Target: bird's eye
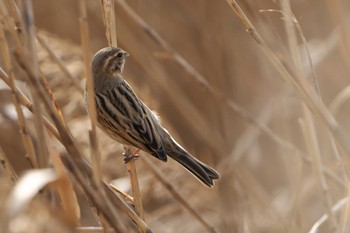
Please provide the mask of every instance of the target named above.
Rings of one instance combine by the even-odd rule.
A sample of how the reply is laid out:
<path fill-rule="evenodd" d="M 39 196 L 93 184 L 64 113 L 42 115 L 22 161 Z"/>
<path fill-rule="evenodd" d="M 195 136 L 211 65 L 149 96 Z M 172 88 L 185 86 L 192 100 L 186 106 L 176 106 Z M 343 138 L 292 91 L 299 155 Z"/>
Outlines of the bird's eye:
<path fill-rule="evenodd" d="M 117 54 L 117 58 L 123 58 L 123 53 L 121 52 Z"/>

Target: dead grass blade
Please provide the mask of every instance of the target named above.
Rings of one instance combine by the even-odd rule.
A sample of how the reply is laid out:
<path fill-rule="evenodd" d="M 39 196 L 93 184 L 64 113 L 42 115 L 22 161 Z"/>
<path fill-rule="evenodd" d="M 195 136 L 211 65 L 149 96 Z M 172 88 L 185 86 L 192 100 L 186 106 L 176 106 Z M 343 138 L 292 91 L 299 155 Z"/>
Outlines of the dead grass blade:
<path fill-rule="evenodd" d="M 235 0 L 227 0 L 228 4 L 241 21 L 243 25 L 265 55 L 274 66 L 284 80 L 294 89 L 296 93 L 309 108 L 313 112 L 320 116 L 324 123 L 328 126 L 334 137 L 348 155 L 350 155 L 350 146 L 348 142 L 348 138 L 343 131 L 334 117 L 330 112 L 318 98 L 314 90 L 312 89 L 307 81 L 298 77 L 299 76 L 294 77 L 286 68 L 279 59 L 269 47 L 248 18 L 245 14 L 241 9 L 238 4 Z"/>
<path fill-rule="evenodd" d="M 62 205 L 65 215 L 70 222 L 74 224 L 74 226 L 78 226 L 81 217 L 81 213 L 76 194 L 74 190 L 73 185 L 70 180 L 66 170 L 63 164 L 57 151 L 53 149 L 50 149 L 50 153 L 54 167 L 58 174 L 59 180 L 55 184 L 60 195 L 62 201 Z"/>
<path fill-rule="evenodd" d="M 42 188 L 58 179 L 57 173 L 51 168 L 45 169 L 33 169 L 27 172 L 19 178 L 19 179 L 9 196 L 3 211 L 2 210 L 3 218 L 0 219 L 6 222 L 6 221 L 13 218 L 22 211 Z"/>
<path fill-rule="evenodd" d="M 319 231 L 321 227 L 329 218 L 328 214 L 324 214 L 316 221 L 308 232 L 309 233 L 315 233 L 319 232 Z M 332 206 L 332 210 L 333 214 L 339 212 L 344 205 L 347 205 L 348 201 L 348 197 L 341 199 L 336 203 Z"/>

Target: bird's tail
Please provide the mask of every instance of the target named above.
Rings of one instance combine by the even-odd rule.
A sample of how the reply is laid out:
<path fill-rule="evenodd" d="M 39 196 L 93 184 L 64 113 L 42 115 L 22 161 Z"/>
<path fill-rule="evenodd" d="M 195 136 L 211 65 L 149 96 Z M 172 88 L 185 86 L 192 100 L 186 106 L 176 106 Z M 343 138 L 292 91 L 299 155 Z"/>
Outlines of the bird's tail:
<path fill-rule="evenodd" d="M 210 188 L 214 186 L 214 182 L 212 181 L 219 179 L 220 177 L 219 173 L 212 168 L 198 160 L 192 156 L 184 149 L 169 135 L 171 139 L 171 140 L 166 143 L 164 143 L 165 150 L 168 156 L 169 156 L 173 159 L 179 163 L 189 171 L 204 184 Z"/>

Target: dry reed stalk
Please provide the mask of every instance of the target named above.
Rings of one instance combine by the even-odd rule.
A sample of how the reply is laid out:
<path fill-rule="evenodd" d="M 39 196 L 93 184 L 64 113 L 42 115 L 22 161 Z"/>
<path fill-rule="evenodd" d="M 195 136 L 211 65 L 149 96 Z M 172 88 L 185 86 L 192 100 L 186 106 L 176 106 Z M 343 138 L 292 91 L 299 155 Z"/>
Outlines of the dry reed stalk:
<path fill-rule="evenodd" d="M 99 142 L 97 138 L 96 119 L 96 108 L 94 99 L 94 91 L 90 69 L 90 62 L 91 58 L 89 54 L 89 36 L 87 20 L 87 14 L 85 0 L 81 0 L 79 3 L 80 9 L 80 20 L 79 18 L 80 26 L 81 42 L 82 46 L 84 62 L 85 73 L 86 79 L 86 85 L 88 90 L 87 96 L 83 96 L 88 100 L 89 115 L 91 120 L 91 129 L 89 130 L 90 152 L 90 157 L 93 169 L 93 177 L 96 183 L 98 188 L 105 198 L 105 193 L 102 187 L 101 156 L 99 146 Z M 100 218 L 100 222 L 106 233 L 109 226 L 108 221 L 104 218 L 100 211 L 96 211 Z"/>
<path fill-rule="evenodd" d="M 66 217 L 67 217 L 68 221 L 76 226 L 80 225 L 79 222 L 81 218 L 81 212 L 75 191 L 74 190 L 72 182 L 70 180 L 66 170 L 60 158 L 58 151 L 49 146 L 49 152 L 52 159 L 53 165 L 58 174 L 59 178 L 55 185 L 56 185 L 58 191 L 62 202 L 62 207 Z"/>
<path fill-rule="evenodd" d="M 327 2 L 328 1 L 324 2 L 327 4 L 328 9 L 332 9 L 333 10 L 329 10 L 331 18 L 334 22 L 335 20 L 335 25 L 340 25 L 339 29 L 342 39 L 337 43 L 338 49 L 342 58 L 347 64 L 346 68 L 348 68 L 348 73 L 350 70 L 349 71 L 350 57 L 350 46 L 348 42 L 350 38 L 350 31 L 348 27 L 349 23 L 347 15 L 344 10 L 348 8 L 347 3 L 346 1 L 342 2 L 343 1 Z"/>
<path fill-rule="evenodd" d="M 165 177 L 159 170 L 150 160 L 150 159 L 145 156 L 141 158 L 145 165 L 146 164 L 149 169 L 154 175 L 161 183 L 172 195 L 183 207 L 189 211 L 191 215 L 199 221 L 209 232 L 216 233 L 216 229 L 209 224 L 191 205 L 171 183 Z"/>
<path fill-rule="evenodd" d="M 28 157 L 33 168 L 38 168 L 35 152 L 32 140 L 30 136 L 25 117 L 22 110 L 20 103 L 19 95 L 16 89 L 14 77 L 13 67 L 11 61 L 11 57 L 9 48 L 5 38 L 4 29 L 2 26 L 0 29 L 0 45 L 6 71 L 8 75 L 8 83 L 10 88 L 12 92 L 13 99 L 13 103 L 17 112 L 18 122 L 20 129 L 21 138 Z M 4 13 L 3 5 L 1 7 Z M 0 19 L 2 21 L 4 19 Z"/>
<path fill-rule="evenodd" d="M 127 163 L 127 169 L 129 176 L 132 192 L 133 199 L 134 203 L 135 211 L 142 220 L 145 220 L 142 202 L 141 193 L 140 191 L 138 179 L 136 167 L 136 158 L 131 158 Z M 129 152 L 129 156 L 136 157 L 130 153 L 130 147 L 126 149 L 125 150 L 125 155 L 127 156 Z M 139 228 L 140 233 L 141 232 L 145 232 L 144 229 Z"/>
<path fill-rule="evenodd" d="M 318 113 L 326 124 L 332 134 L 330 138 L 335 137 L 347 154 L 349 153 L 349 149 L 346 143 L 346 137 L 338 124 L 333 116 L 323 104 L 323 103 L 316 98 L 313 92 L 304 80 L 297 76 L 296 78 L 291 76 L 288 72 L 278 60 L 278 59 L 268 47 L 249 20 L 244 14 L 235 1 L 226 0 L 228 3 L 240 19 L 247 30 L 263 51 L 280 73 L 284 77 L 286 81 L 294 87 L 298 95 L 302 96 L 303 101 L 308 105 L 308 107 Z M 333 216 L 330 209 L 331 204 L 331 200 L 330 195 L 325 182 L 324 181 L 322 172 L 318 172 L 319 178 L 322 182 L 324 195 L 330 216 Z M 332 218 L 333 226 L 337 227 L 337 224 L 334 217 Z M 322 170 L 321 164 L 318 162 L 318 171 Z M 309 125 L 312 124 L 309 120 Z"/>
<path fill-rule="evenodd" d="M 349 232 L 350 228 L 350 201 L 349 203 L 350 197 L 350 186 L 349 187 L 347 193 L 347 197 L 343 199 L 347 200 L 346 203 L 346 205 L 342 213 L 339 226 L 340 224 L 339 232 L 341 233 L 345 233 Z M 349 184 L 350 185 L 350 182 Z M 333 211 L 333 208 L 332 209 Z"/>
<path fill-rule="evenodd" d="M 313 112 L 318 115 L 327 126 L 336 140 L 345 152 L 346 154 L 350 155 L 350 146 L 348 142 L 349 141 L 347 136 L 339 125 L 337 121 L 331 113 L 317 96 L 315 91 L 312 89 L 310 84 L 305 80 L 297 76 L 293 76 L 286 68 L 260 35 L 254 26 L 239 6 L 235 0 L 226 0 L 228 4 L 236 15 L 237 15 L 243 25 L 265 55 L 280 74 L 283 79 L 294 89 L 296 93 L 308 107 Z"/>
<path fill-rule="evenodd" d="M 278 135 L 263 121 L 259 118 L 262 118 L 270 108 L 270 104 L 266 105 L 256 119 L 252 119 L 255 123 L 243 133 L 241 135 L 236 141 L 236 146 L 234 146 L 232 152 L 230 153 L 231 161 L 229 164 L 227 161 L 223 161 L 220 167 L 224 167 L 228 166 L 232 163 L 236 162 L 239 158 L 246 150 L 250 148 L 250 147 L 258 136 L 259 136 L 258 131 L 260 130 L 266 134 L 277 144 L 281 146 L 291 152 L 296 154 L 301 157 L 304 162 L 309 165 L 311 161 L 308 154 L 302 151 L 297 147 L 287 140 L 283 138 Z M 341 178 L 331 170 L 326 167 L 322 167 L 322 172 L 328 177 L 340 186 L 346 189 L 346 179 Z M 246 120 L 250 119 L 248 114 Z M 239 144 L 245 144 L 243 147 Z M 240 112 L 244 112 L 243 108 Z"/>
<path fill-rule="evenodd" d="M 134 211 L 128 204 L 124 202 L 114 190 L 110 186 L 107 182 L 103 182 L 104 187 L 106 191 L 108 197 L 112 200 L 121 208 L 126 212 L 129 217 L 133 220 L 135 224 L 145 232 L 147 233 L 151 233 L 152 231 L 147 225 Z M 81 169 L 85 171 L 87 176 L 92 179 L 92 169 L 90 165 L 85 161 L 83 161 L 83 163 L 79 165 L 84 167 Z M 67 158 L 66 157 L 62 157 L 63 161 L 68 164 L 69 162 Z M 71 167 L 68 167 L 70 171 L 74 174 L 75 170 Z"/>
<path fill-rule="evenodd" d="M 36 154 L 38 166 L 42 168 L 48 167 L 48 150 L 46 140 L 46 135 L 42 117 L 42 107 L 36 90 L 34 87 L 39 80 L 39 70 L 36 51 L 35 36 L 35 30 L 33 14 L 32 7 L 32 0 L 19 0 L 19 6 L 21 21 L 21 28 L 24 33 L 24 42 L 22 48 L 24 50 L 27 57 L 32 57 L 28 61 L 36 79 L 34 83 L 33 80 L 30 80 L 30 90 L 33 98 L 34 122 L 35 129 L 38 145 L 38 150 Z"/>
<path fill-rule="evenodd" d="M 133 153 L 131 153 L 131 147 L 124 147 L 124 156 L 132 158 L 126 162 L 128 172 L 134 201 L 135 211 L 140 217 L 140 218 L 144 220 L 144 213 L 143 209 L 141 196 L 138 179 L 137 174 L 135 157 Z M 106 32 L 106 36 L 110 47 L 117 47 L 117 37 L 116 24 L 115 13 L 114 0 L 101 0 L 103 13 L 104 23 Z M 144 232 L 143 229 L 139 228 L 139 232 Z"/>
<path fill-rule="evenodd" d="M 217 90 L 208 83 L 204 77 L 179 54 L 151 27 L 138 15 L 136 13 L 124 0 L 116 0 L 117 5 L 122 8 L 145 32 L 149 36 L 161 47 L 168 52 L 171 57 L 195 80 L 200 84 L 220 102 L 224 103 L 226 105 L 244 119 L 244 120 L 258 128 L 278 144 L 287 149 L 291 151 L 296 151 L 303 156 L 303 153 L 290 142 L 276 134 L 273 130 L 266 125 L 261 123 L 249 114 L 246 110 L 236 103 L 224 97 L 219 90 Z M 214 142 L 217 146 L 221 144 L 219 142 L 214 140 L 211 136 L 206 142 L 210 144 Z M 343 183 L 338 178 L 329 171 L 325 172 L 335 179 L 339 184 Z M 206 135 L 200 132 L 203 131 L 203 127 L 200 127 L 199 131 L 199 135 Z M 196 117 L 195 125 L 201 125 L 197 119 Z M 186 114 L 191 116 L 194 114 Z M 194 126 L 194 130 L 198 128 Z M 306 156 L 303 158 L 307 160 Z"/>
<path fill-rule="evenodd" d="M 272 139 L 276 143 L 289 151 L 293 152 L 300 156 L 308 165 L 311 161 L 307 154 L 303 152 L 298 148 L 292 144 L 292 143 L 276 134 L 272 129 L 265 124 L 260 123 L 258 120 L 249 118 L 249 115 L 245 115 L 247 116 L 245 119 L 253 121 L 252 125 L 254 125 L 257 129 L 262 131 Z M 334 172 L 327 168 L 322 168 L 323 172 L 331 179 L 341 186 L 346 188 L 346 184 L 345 184 L 343 179 L 337 176 Z M 224 166 L 228 165 L 227 163 L 223 162 Z M 241 109 L 240 112 L 245 112 L 245 110 Z"/>
<path fill-rule="evenodd" d="M 90 67 L 90 62 L 91 58 L 89 54 L 89 29 L 87 21 L 87 17 L 86 2 L 85 0 L 79 0 L 80 18 L 79 20 L 80 24 L 80 30 L 81 40 L 84 62 L 84 68 L 86 79 L 86 87 L 88 91 L 85 97 L 88 102 L 88 108 L 89 114 L 91 121 L 91 130 L 89 131 L 90 145 L 91 147 L 90 156 L 94 173 L 95 183 L 96 181 L 98 185 L 101 189 L 101 182 L 102 174 L 100 168 L 101 155 L 100 154 L 99 143 L 97 137 L 97 132 L 96 125 L 97 121 L 96 112 L 96 108 L 94 98 L 94 90 L 92 77 Z"/>
<path fill-rule="evenodd" d="M 331 220 L 334 229 L 339 229 L 338 223 L 331 209 L 333 201 L 331 195 L 329 191 L 329 186 L 327 182 L 322 171 L 324 166 L 321 157 L 320 146 L 318 142 L 317 132 L 313 115 L 305 105 L 306 104 L 302 104 L 303 113 L 305 118 L 303 126 L 303 131 L 305 136 L 307 148 L 312 159 L 313 167 L 316 171 L 317 176 L 323 196 L 326 208 Z M 313 69 L 311 60 L 309 60 L 313 76 L 309 78 L 307 76 L 306 72 L 303 69 L 297 34 L 296 33 L 296 29 L 302 39 L 304 47 L 309 59 L 310 59 L 310 55 L 307 47 L 307 43 L 300 26 L 298 22 L 291 11 L 290 3 L 289 0 L 281 1 L 282 12 L 286 16 L 284 21 L 287 34 L 289 51 L 291 55 L 294 64 L 294 71 L 296 75 L 299 80 L 304 80 L 308 79 L 319 99 L 321 99 L 320 94 L 318 82 Z"/>
<path fill-rule="evenodd" d="M 119 196 L 113 192 L 108 185 L 109 184 L 104 184 L 105 188 L 108 192 L 107 193 L 112 200 L 125 211 L 132 220 L 138 225 L 144 229 L 148 232 L 153 232 L 149 228 L 123 200 L 119 198 Z M 62 136 L 52 124 L 47 121 L 49 124 L 46 125 L 50 131 L 55 132 L 53 135 L 55 136 L 57 140 L 61 142 L 63 146 L 65 146 L 70 155 L 74 155 L 72 157 L 78 159 L 80 155 L 76 158 L 76 154 L 78 153 L 77 149 L 74 144 L 75 144 L 66 133 L 61 133 L 65 135 L 62 139 Z M 75 169 L 71 169 L 73 174 L 80 182 L 85 182 L 84 176 L 81 172 L 86 172 L 91 175 L 87 175 L 92 178 L 92 171 L 91 167 L 87 165 L 85 161 L 78 161 L 76 165 L 75 162 L 68 159 L 62 156 L 62 159 L 71 167 L 75 167 Z M 93 203 L 97 203 L 100 200 L 105 200 L 102 198 L 97 200 L 96 201 L 97 196 L 92 195 L 93 191 L 91 187 L 87 184 L 86 186 L 82 185 L 83 188 L 85 188 L 86 193 L 91 199 Z M 6 82 L 7 78 L 5 72 L 0 72 L 0 76 Z M 84 168 L 80 172 L 78 165 L 82 162 L 84 163 Z M 30 110 L 31 102 L 27 101 L 25 106 Z M 23 93 L 19 91 L 23 95 L 20 95 L 22 100 L 28 100 Z M 109 214 L 104 212 L 105 209 L 109 209 L 107 207 L 103 207 L 101 211 L 105 214 Z M 98 206 L 104 206 L 100 202 Z"/>
<path fill-rule="evenodd" d="M 350 99 L 350 86 L 346 86 L 345 88 L 340 91 L 332 101 L 330 105 L 329 104 L 329 108 L 332 113 L 332 114 L 336 116 L 345 103 L 346 102 Z"/>
<path fill-rule="evenodd" d="M 15 92 L 17 95 L 21 104 L 27 108 L 27 109 L 33 113 L 33 106 L 28 97 L 26 97 L 24 93 L 17 87 L 15 85 Z M 62 142 L 60 137 L 56 129 L 52 123 L 44 116 L 43 117 L 45 126 L 53 135 L 58 141 Z M 10 86 L 10 84 L 8 75 L 0 68 L 0 77 L 5 83 L 9 88 Z"/>
<path fill-rule="evenodd" d="M 57 115 L 56 109 L 51 104 L 50 96 L 40 82 L 36 78 L 31 66 L 27 63 L 27 60 L 19 43 L 15 43 L 15 51 L 18 62 L 26 73 L 31 82 L 35 83 L 34 87 L 46 109 L 49 115 L 53 120 L 60 135 L 62 142 L 70 156 L 62 157 L 62 159 L 65 159 L 66 164 L 75 177 L 79 182 L 87 195 L 97 207 L 99 211 L 101 211 L 112 227 L 118 232 L 122 232 L 116 220 L 118 218 L 115 209 L 108 198 L 104 198 L 97 188 L 95 183 L 91 178 L 90 183 L 86 183 L 87 171 L 80 165 L 83 163 L 82 156 L 69 132 L 63 123 Z M 135 215 L 129 208 L 125 202 L 113 193 L 112 199 L 125 210 L 128 215 L 138 224 L 147 229 L 149 229 L 146 224 Z M 11 35 L 14 41 L 16 41 L 17 34 L 13 33 Z"/>
<path fill-rule="evenodd" d="M 323 214 L 312 226 L 308 233 L 316 233 L 320 232 L 320 229 L 323 224 L 327 221 L 329 217 L 328 214 Z M 332 206 L 332 210 L 333 214 L 335 214 L 339 212 L 344 205 L 348 205 L 349 200 L 347 196 L 346 198 L 341 199 L 336 203 Z"/>
<path fill-rule="evenodd" d="M 329 214 L 334 230 L 339 229 L 339 225 L 332 211 L 332 203 L 333 203 L 328 184 L 327 183 L 322 172 L 323 165 L 322 163 L 320 151 L 316 135 L 314 122 L 313 121 L 312 116 L 308 109 L 304 106 L 305 121 L 301 121 L 301 124 L 305 139 L 305 143 L 310 155 L 311 155 L 313 166 L 316 172 L 317 178 L 319 182 L 322 192 L 327 210 L 328 216 Z"/>
<path fill-rule="evenodd" d="M 141 196 L 136 169 L 136 165 L 135 161 L 136 159 L 136 155 L 131 151 L 131 147 L 124 147 L 124 154 L 125 158 L 130 158 L 130 160 L 126 162 L 127 166 L 127 170 L 129 175 L 131 187 L 133 199 L 134 201 L 135 211 L 140 217 L 140 218 L 144 220 L 144 214 Z M 140 228 L 140 232 L 144 232 L 141 230 Z"/>
<path fill-rule="evenodd" d="M 134 204 L 134 200 L 133 197 L 124 192 L 119 189 L 114 185 L 110 183 L 109 185 L 112 189 L 114 191 L 121 195 L 124 199 L 126 201 L 133 205 Z"/>
<path fill-rule="evenodd" d="M 115 13 L 114 0 L 101 0 L 103 15 L 104 22 L 105 28 L 106 36 L 109 46 L 114 47 L 118 47 L 117 44 L 117 37 L 116 24 Z"/>

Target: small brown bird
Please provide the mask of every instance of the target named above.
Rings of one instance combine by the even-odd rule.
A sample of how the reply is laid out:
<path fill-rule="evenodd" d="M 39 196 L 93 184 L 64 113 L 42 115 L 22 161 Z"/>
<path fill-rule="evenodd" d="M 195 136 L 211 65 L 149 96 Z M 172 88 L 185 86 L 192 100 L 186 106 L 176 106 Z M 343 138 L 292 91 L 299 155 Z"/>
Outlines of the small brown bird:
<path fill-rule="evenodd" d="M 92 59 L 92 73 L 93 77 L 98 125 L 105 133 L 115 140 L 125 145 L 131 145 L 144 151 L 163 161 L 167 161 L 167 156 L 169 156 L 183 166 L 208 187 L 213 187 L 213 180 L 219 179 L 219 173 L 213 169 L 192 156 L 172 138 L 166 129 L 162 127 L 158 118 L 137 96 L 127 82 L 123 79 L 122 74 L 124 68 L 125 60 L 128 53 L 119 48 L 107 47 L 97 52 Z"/>

